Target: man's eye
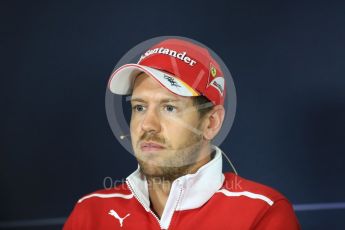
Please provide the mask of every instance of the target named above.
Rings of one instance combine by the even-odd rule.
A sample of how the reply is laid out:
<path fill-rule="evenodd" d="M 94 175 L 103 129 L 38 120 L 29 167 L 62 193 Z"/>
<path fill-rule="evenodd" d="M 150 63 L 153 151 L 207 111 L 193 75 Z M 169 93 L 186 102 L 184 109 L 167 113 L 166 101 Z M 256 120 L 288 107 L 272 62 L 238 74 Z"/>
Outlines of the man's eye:
<path fill-rule="evenodd" d="M 165 105 L 164 108 L 167 112 L 176 112 L 176 108 L 177 109 L 175 106 L 169 105 Z"/>
<path fill-rule="evenodd" d="M 140 112 L 144 111 L 144 106 L 140 105 L 135 105 L 132 107 L 132 111 L 133 110 Z"/>

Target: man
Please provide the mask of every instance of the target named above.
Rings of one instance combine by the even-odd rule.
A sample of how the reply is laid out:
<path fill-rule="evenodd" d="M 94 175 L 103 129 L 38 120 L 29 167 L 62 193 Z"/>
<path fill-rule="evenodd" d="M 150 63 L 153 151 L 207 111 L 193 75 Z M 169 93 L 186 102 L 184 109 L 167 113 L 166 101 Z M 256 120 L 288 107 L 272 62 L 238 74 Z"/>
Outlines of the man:
<path fill-rule="evenodd" d="M 222 173 L 222 151 L 211 143 L 222 127 L 225 114 L 224 101 L 226 90 L 225 80 L 220 66 L 211 56 L 207 49 L 188 41 L 177 39 L 167 39 L 155 45 L 142 55 L 138 64 L 127 64 L 114 71 L 109 81 L 109 88 L 113 93 L 123 95 L 131 94 L 132 113 L 130 127 L 132 146 L 139 165 L 137 170 L 127 178 L 126 183 L 109 190 L 102 190 L 88 195 L 80 199 L 64 226 L 64 230 L 131 229 L 281 229 L 291 230 L 300 229 L 297 219 L 289 202 L 283 195 L 271 188 L 242 178 L 234 173 Z"/>

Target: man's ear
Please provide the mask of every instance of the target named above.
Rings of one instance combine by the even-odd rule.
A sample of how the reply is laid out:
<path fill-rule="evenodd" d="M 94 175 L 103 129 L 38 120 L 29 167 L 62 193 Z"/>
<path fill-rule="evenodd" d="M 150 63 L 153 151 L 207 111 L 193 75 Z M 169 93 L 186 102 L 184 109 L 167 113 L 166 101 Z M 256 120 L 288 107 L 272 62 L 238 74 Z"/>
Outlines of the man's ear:
<path fill-rule="evenodd" d="M 208 140 L 211 140 L 217 135 L 221 128 L 224 120 L 225 114 L 225 110 L 223 106 L 224 105 L 215 105 L 211 111 L 210 111 L 205 115 L 204 138 Z"/>

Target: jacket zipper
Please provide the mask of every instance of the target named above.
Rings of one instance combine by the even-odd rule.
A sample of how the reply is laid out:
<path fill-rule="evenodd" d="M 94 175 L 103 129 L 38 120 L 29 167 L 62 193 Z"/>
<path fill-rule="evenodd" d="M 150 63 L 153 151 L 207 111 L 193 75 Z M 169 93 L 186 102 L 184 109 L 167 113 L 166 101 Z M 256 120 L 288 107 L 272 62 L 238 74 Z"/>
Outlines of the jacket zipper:
<path fill-rule="evenodd" d="M 127 180 L 126 182 L 130 190 L 133 194 L 134 196 L 139 202 L 146 210 L 148 209 L 150 213 L 154 216 L 158 223 L 160 227 L 160 229 L 164 229 L 162 227 L 159 219 L 156 215 L 150 208 L 146 208 L 146 206 L 144 204 L 134 192 L 129 182 Z"/>
<path fill-rule="evenodd" d="M 172 221 L 174 216 L 176 212 L 175 212 L 177 208 L 182 195 L 183 189 L 182 185 L 180 188 L 179 196 L 176 203 L 174 210 L 174 212 L 172 216 L 170 222 L 170 226 L 172 223 Z M 170 230 L 172 229 L 170 228 L 169 228 Z"/>

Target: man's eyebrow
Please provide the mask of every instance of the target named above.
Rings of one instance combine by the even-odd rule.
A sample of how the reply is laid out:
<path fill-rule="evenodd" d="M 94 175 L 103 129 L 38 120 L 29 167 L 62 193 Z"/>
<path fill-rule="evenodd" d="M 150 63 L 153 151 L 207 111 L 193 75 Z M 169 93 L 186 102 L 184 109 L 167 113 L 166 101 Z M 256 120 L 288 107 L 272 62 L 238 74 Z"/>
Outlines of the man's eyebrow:
<path fill-rule="evenodd" d="M 135 98 L 131 97 L 129 101 L 132 102 L 136 101 L 139 102 L 146 102 L 146 101 L 140 98 Z"/>
<path fill-rule="evenodd" d="M 170 98 L 166 98 L 168 99 L 164 99 L 160 100 L 160 103 L 175 102 L 180 102 L 181 100 Z M 143 99 L 139 98 L 133 98 L 133 97 L 129 100 L 132 102 L 147 102 Z"/>
<path fill-rule="evenodd" d="M 165 99 L 161 100 L 161 103 L 172 102 L 181 102 L 181 100 L 169 98 L 170 99 Z"/>

